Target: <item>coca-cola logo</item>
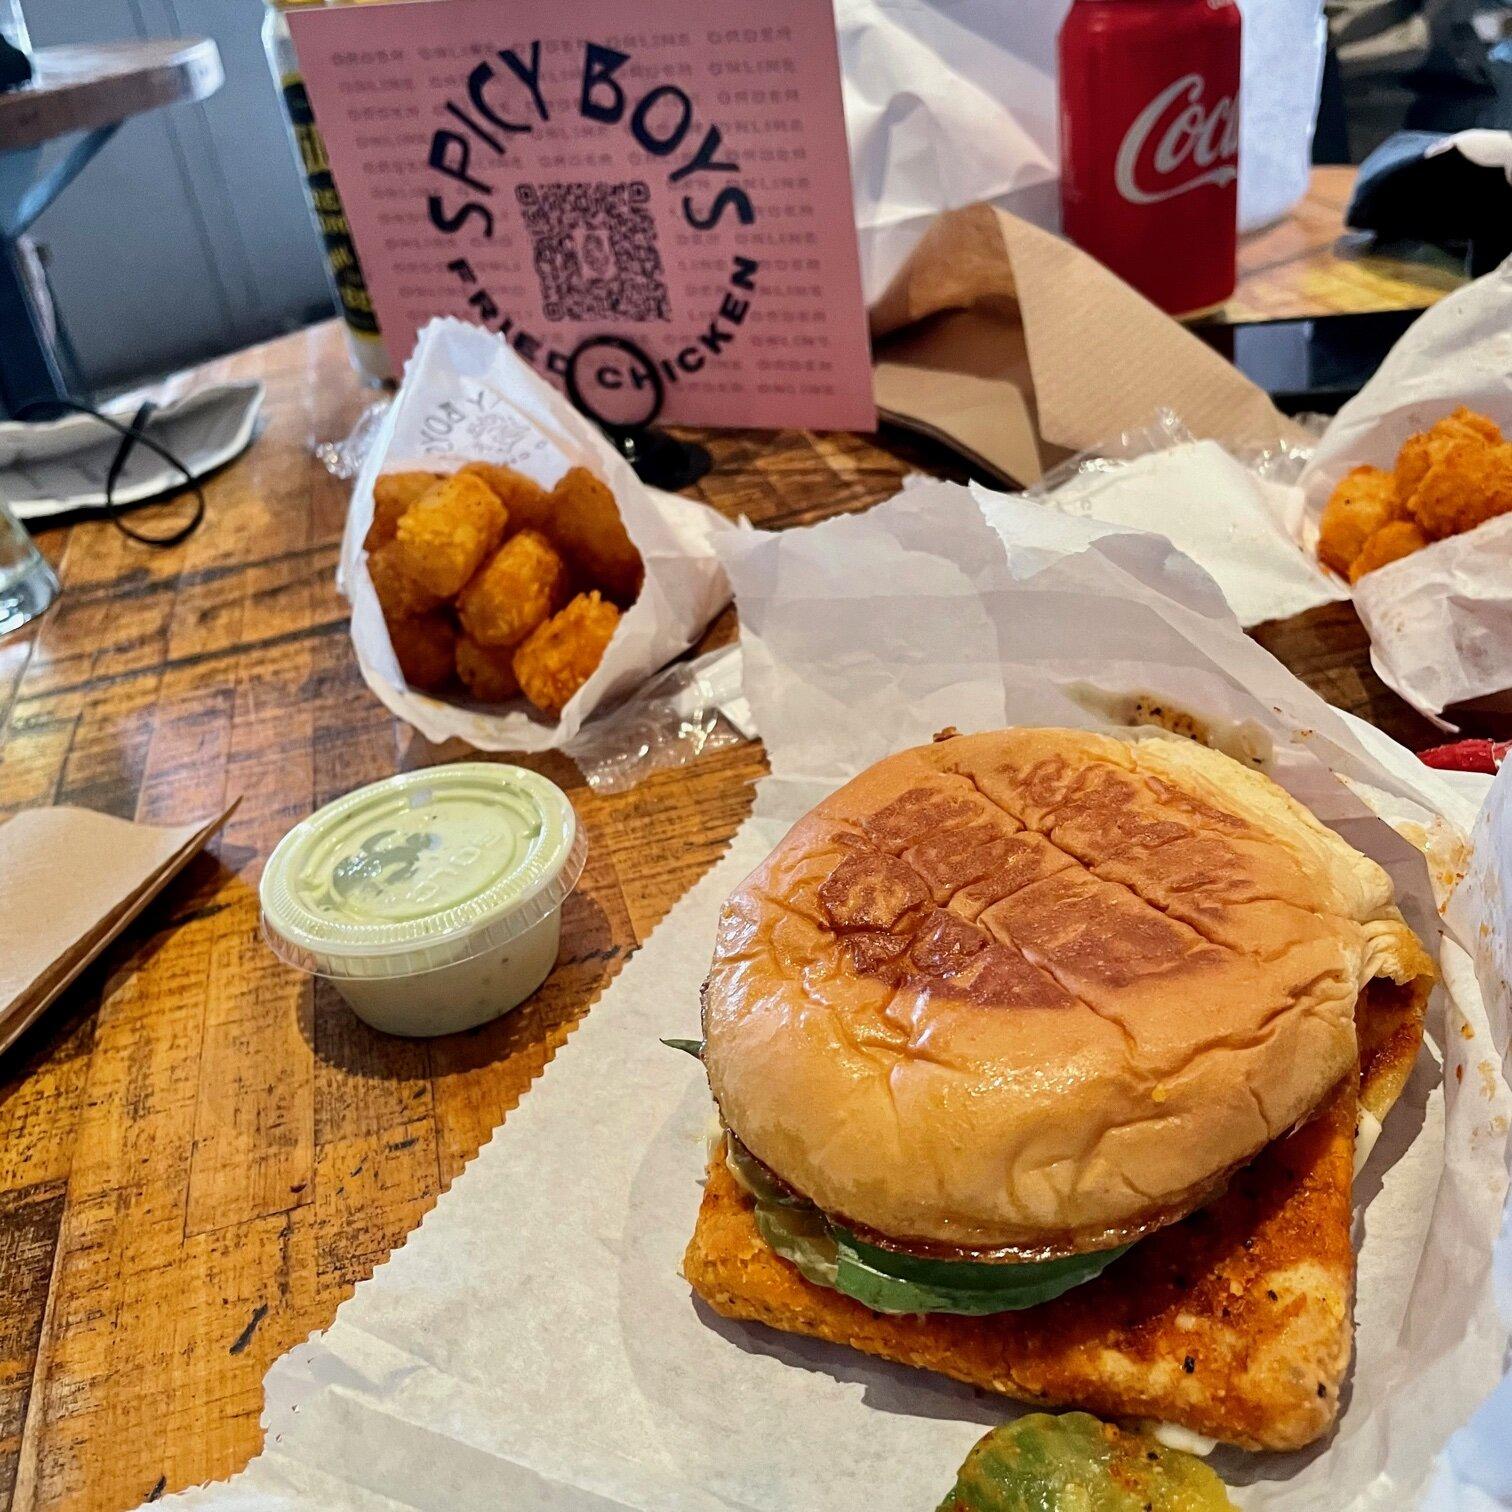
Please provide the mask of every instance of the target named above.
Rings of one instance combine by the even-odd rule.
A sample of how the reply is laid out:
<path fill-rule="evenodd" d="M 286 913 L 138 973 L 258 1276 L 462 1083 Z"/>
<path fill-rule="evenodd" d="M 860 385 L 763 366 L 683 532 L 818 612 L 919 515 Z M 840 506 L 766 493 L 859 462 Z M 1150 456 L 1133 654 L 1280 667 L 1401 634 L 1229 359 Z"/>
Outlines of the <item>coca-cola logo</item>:
<path fill-rule="evenodd" d="M 1134 204 L 1149 204 L 1164 201 L 1207 184 L 1224 185 L 1237 177 L 1238 127 L 1237 96 L 1221 96 L 1209 109 L 1204 106 L 1205 79 L 1198 73 L 1189 73 L 1172 82 L 1149 102 L 1131 124 L 1119 148 L 1115 165 L 1115 182 L 1121 197 Z"/>

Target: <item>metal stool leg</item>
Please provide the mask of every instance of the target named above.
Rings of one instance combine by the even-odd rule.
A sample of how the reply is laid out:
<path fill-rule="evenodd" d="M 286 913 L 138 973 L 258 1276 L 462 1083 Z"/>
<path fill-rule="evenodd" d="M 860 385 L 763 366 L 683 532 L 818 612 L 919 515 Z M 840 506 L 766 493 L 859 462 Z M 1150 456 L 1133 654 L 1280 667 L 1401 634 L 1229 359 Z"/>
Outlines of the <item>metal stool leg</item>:
<path fill-rule="evenodd" d="M 16 243 L 30 225 L 114 135 L 118 122 L 79 135 L 50 166 L 32 154 L 10 159 L 20 165 L 14 182 L 7 176 L 4 203 L 0 205 L 0 410 L 13 417 L 25 404 L 64 398 L 68 392 L 59 365 L 45 334 L 45 326 L 33 300 Z"/>
<path fill-rule="evenodd" d="M 17 416 L 27 404 L 63 398 L 67 392 L 57 361 L 46 339 L 40 315 L 34 304 L 15 240 L 0 237 L 0 407 L 6 415 Z"/>

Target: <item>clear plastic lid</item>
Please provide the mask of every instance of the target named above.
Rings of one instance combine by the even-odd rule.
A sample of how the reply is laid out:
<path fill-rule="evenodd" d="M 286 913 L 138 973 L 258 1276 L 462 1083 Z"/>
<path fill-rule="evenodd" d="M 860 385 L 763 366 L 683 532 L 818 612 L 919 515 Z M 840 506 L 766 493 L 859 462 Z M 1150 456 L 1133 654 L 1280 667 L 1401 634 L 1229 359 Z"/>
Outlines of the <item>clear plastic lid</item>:
<path fill-rule="evenodd" d="M 404 977 L 454 964 L 507 944 L 557 909 L 579 879 L 586 859 L 586 842 L 566 794 L 544 777 L 516 766 L 477 761 L 404 773 L 355 791 L 319 810 L 288 833 L 271 854 L 260 885 L 262 928 L 268 944 L 283 961 L 309 972 L 336 978 Z"/>

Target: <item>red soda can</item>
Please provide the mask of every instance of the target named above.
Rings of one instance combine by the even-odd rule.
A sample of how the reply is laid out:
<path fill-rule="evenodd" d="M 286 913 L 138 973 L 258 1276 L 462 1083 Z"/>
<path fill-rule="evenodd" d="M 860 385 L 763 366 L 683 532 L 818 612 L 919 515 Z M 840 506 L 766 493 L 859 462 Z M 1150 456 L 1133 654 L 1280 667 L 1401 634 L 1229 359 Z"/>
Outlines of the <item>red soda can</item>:
<path fill-rule="evenodd" d="M 1236 279 L 1237 202 L 1241 17 L 1235 0 L 1074 0 L 1059 35 L 1062 226 L 1068 237 L 1167 312 L 1185 314 L 1218 305 L 1232 293 Z"/>

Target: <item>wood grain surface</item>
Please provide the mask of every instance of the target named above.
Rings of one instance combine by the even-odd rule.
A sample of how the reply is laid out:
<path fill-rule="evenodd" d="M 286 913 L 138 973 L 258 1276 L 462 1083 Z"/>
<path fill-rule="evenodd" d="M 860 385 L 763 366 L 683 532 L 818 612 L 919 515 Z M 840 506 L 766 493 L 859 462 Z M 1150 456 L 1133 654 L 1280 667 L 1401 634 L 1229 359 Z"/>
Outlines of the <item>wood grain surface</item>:
<path fill-rule="evenodd" d="M 256 888 L 262 862 L 282 833 L 326 799 L 395 770 L 452 758 L 397 725 L 361 684 L 332 580 L 347 491 L 312 459 L 312 444 L 345 434 L 368 399 L 349 374 L 339 331 L 327 325 L 215 364 L 213 376 L 259 376 L 269 385 L 265 429 L 248 454 L 210 483 L 206 523 L 179 549 L 150 552 L 97 521 L 46 531 L 40 541 L 62 576 L 63 596 L 34 635 L 0 642 L 0 818 L 26 806 L 69 802 L 146 821 L 187 822 L 243 797 L 229 827 L 0 1065 L 0 1508 L 122 1508 L 239 1469 L 257 1449 L 262 1374 L 277 1355 L 329 1322 L 339 1302 L 399 1243 L 519 1100 L 579 1018 L 679 896 L 714 862 L 745 815 L 764 760 L 757 744 L 727 750 L 617 796 L 595 796 L 561 757 L 530 760 L 568 790 L 591 839 L 589 868 L 566 908 L 561 964 L 520 1012 L 469 1034 L 423 1043 L 369 1032 L 328 989 L 278 965 L 257 936 Z M 722 511 L 777 528 L 868 505 L 893 493 L 912 469 L 956 475 L 951 460 L 900 438 L 786 433 L 707 436 L 717 464 L 700 493 Z M 1262 628 L 1258 638 L 1325 696 L 1415 745 L 1434 737 L 1370 672 L 1362 629 L 1346 604 Z M 733 633 L 728 613 L 709 640 Z"/>
<path fill-rule="evenodd" d="M 1427 306 L 1465 282 L 1462 260 L 1422 243 L 1376 245 L 1370 234 L 1344 231 L 1344 220 L 1357 170 L 1344 166 L 1314 167 L 1309 193 L 1291 214 L 1240 242 L 1240 284 L 1218 318 L 1237 323 L 1263 320 L 1304 318 L 1326 313 L 1358 313 Z"/>

